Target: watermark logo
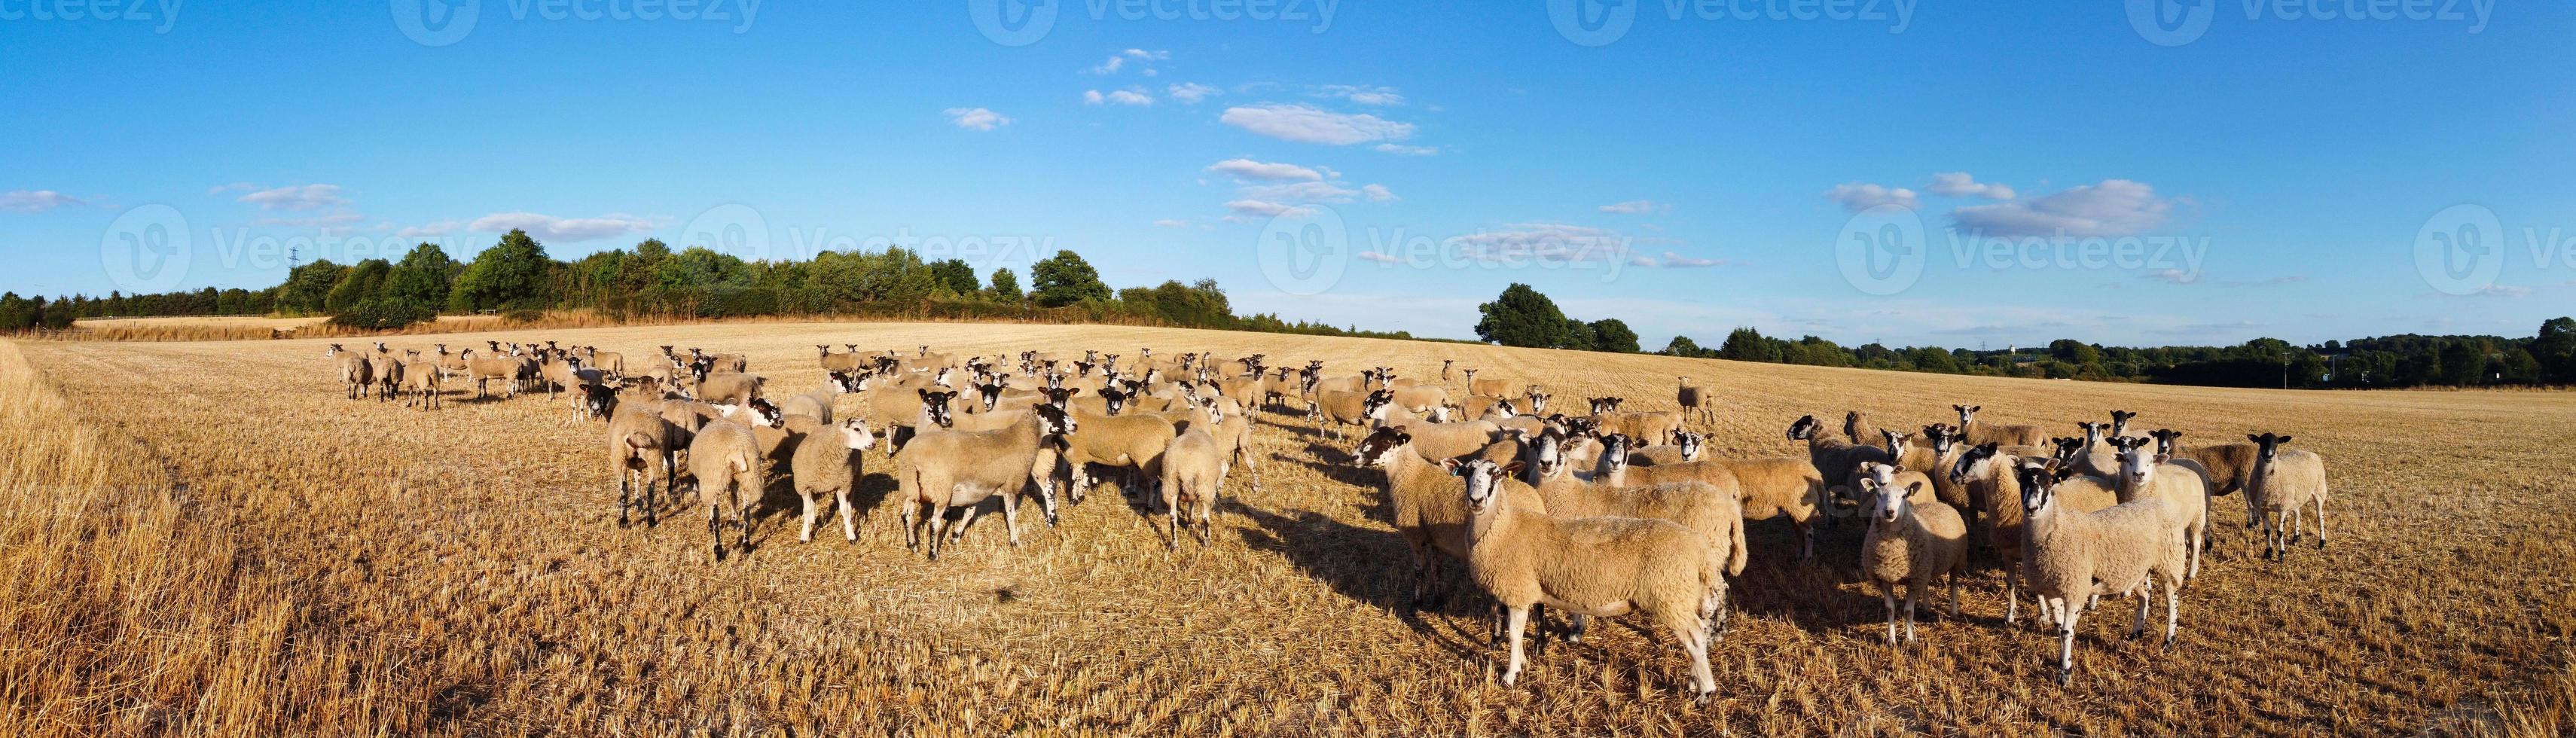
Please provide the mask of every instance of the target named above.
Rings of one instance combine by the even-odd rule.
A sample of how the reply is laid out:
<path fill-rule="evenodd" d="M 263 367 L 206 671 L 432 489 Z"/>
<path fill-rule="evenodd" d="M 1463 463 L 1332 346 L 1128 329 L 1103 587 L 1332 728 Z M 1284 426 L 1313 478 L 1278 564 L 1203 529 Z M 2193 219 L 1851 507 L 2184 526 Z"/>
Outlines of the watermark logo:
<path fill-rule="evenodd" d="M 2436 213 L 2419 228 L 2414 241 L 2414 256 L 2418 272 L 2429 286 L 2441 293 L 2462 296 L 2482 293 L 2493 287 L 2505 262 L 2505 233 L 2498 217 L 2491 209 L 2479 205 L 2462 204 L 2452 206 Z"/>
<path fill-rule="evenodd" d="M 102 265 L 111 282 L 128 293 L 157 293 L 175 290 L 186 278 L 194 252 L 186 218 L 176 209 L 166 204 L 148 204 L 129 209 L 112 222 L 101 237 L 100 248 Z"/>
<path fill-rule="evenodd" d="M 1271 218 L 1259 232 L 1255 246 L 1257 259 L 1264 277 L 1272 286 L 1292 295 L 1309 296 L 1323 293 L 1338 284 L 1348 267 L 1351 256 L 1348 230 L 1338 213 L 1329 207 L 1308 205 L 1290 209 Z"/>
<path fill-rule="evenodd" d="M 1009 47 L 1027 46 L 1043 39 L 1052 29 L 1059 11 L 1059 0 L 967 0 L 969 15 L 977 29 L 989 40 L 998 45 Z"/>
<path fill-rule="evenodd" d="M 1922 220 L 1913 209 L 1893 204 L 1881 204 L 1864 210 L 1848 219 L 1836 237 L 1835 259 L 1844 280 L 1862 293 L 1877 296 L 1894 295 L 1912 287 L 1923 273 L 1930 249 Z"/>
<path fill-rule="evenodd" d="M 422 46 L 443 47 L 459 42 L 472 31 L 480 14 L 481 0 L 389 0 L 389 6 L 395 25 L 404 35 Z"/>
<path fill-rule="evenodd" d="M 546 21 L 617 22 L 654 21 L 707 22 L 731 24 L 731 32 L 738 35 L 751 30 L 762 0 L 500 0 L 511 22 L 524 22 L 532 18 Z M 483 8 L 483 0 L 387 0 L 396 28 L 413 41 L 427 47 L 444 47 L 461 41 L 475 29 Z"/>
<path fill-rule="evenodd" d="M 1800 22 L 1885 23 L 1891 35 L 1906 31 L 1920 0 L 1661 0 L 1662 13 L 1669 22 Z M 1622 39 L 1635 23 L 1640 7 L 1649 0 L 1547 0 L 1548 18 L 1560 36 L 1575 44 L 1587 47 L 1602 47 Z"/>
<path fill-rule="evenodd" d="M 1547 7 L 1550 21 L 1561 36 L 1580 46 L 1599 47 L 1615 42 L 1625 35 L 1634 23 L 1637 5 L 1644 0 L 1550 0 Z"/>
<path fill-rule="evenodd" d="M 2217 0 L 2127 0 L 2126 7 L 2128 19 L 2133 28 L 2145 39 L 2159 46 L 2171 47 L 2184 45 L 2196 40 L 2206 32 L 2216 13 Z"/>
<path fill-rule="evenodd" d="M 2245 22 L 2271 21 L 2278 22 L 2318 21 L 2333 22 L 2436 22 L 2465 24 L 2468 34 L 2482 33 L 2492 15 L 2495 0 L 2261 0 L 2238 0 Z M 2178 47 L 2197 41 L 2209 31 L 2225 0 L 2125 0 L 2125 12 L 2132 27 L 2142 38 L 2161 47 Z"/>
<path fill-rule="evenodd" d="M 728 203 L 709 208 L 692 219 L 676 235 L 675 250 L 702 248 L 748 260 L 762 260 L 771 258 L 771 231 L 762 213 L 756 209 L 739 203 Z"/>
<path fill-rule="evenodd" d="M 0 21 L 13 22 L 29 21 L 50 22 L 127 22 L 152 24 L 154 34 L 166 34 L 175 26 L 183 0 L 0 0 Z"/>

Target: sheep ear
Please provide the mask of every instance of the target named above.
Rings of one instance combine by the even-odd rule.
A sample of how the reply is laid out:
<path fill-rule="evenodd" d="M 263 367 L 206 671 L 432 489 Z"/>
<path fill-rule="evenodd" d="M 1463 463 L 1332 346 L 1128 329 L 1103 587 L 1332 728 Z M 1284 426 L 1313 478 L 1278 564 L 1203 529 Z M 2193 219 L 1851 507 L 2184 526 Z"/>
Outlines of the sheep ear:
<path fill-rule="evenodd" d="M 1524 462 L 1517 460 L 1512 460 L 1502 467 L 1502 471 L 1507 475 L 1516 476 L 1525 468 Z"/>
<path fill-rule="evenodd" d="M 2294 438 L 2290 436 L 2282 436 L 2277 439 L 2276 444 L 2289 444 Z"/>
<path fill-rule="evenodd" d="M 2258 444 L 2262 442 L 2259 436 L 2252 434 L 2248 434 L 2246 437 L 2249 442 L 2253 442 Z"/>
<path fill-rule="evenodd" d="M 2168 463 L 2171 459 L 2171 454 L 2157 454 L 2154 458 L 2154 462 L 2159 465 Z"/>
<path fill-rule="evenodd" d="M 2077 470 L 2070 466 L 2062 466 L 2052 463 L 2052 476 L 2055 481 L 2062 482 L 2070 478 L 2076 474 Z"/>
<path fill-rule="evenodd" d="M 1916 494 L 1922 491 L 1924 483 L 1918 480 L 1909 483 L 1906 488 L 1908 495 Z"/>
<path fill-rule="evenodd" d="M 1454 476 L 1459 475 L 1463 465 L 1456 459 L 1453 458 L 1449 459 L 1444 459 L 1439 463 L 1442 469 Z"/>

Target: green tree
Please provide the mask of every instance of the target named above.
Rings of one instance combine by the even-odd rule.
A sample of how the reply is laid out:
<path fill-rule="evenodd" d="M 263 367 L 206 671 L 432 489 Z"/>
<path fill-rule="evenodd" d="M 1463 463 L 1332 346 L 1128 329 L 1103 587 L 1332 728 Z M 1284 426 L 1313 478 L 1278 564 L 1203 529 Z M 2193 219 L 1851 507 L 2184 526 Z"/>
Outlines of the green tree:
<path fill-rule="evenodd" d="M 1589 325 L 1594 338 L 1595 350 L 1624 353 L 1635 353 L 1640 351 L 1639 338 L 1635 332 L 1621 320 L 1612 318 L 1595 321 Z"/>
<path fill-rule="evenodd" d="M 329 292 L 339 283 L 346 267 L 322 259 L 293 268 L 282 285 L 276 303 L 276 308 L 279 312 L 308 314 L 322 312 Z"/>
<path fill-rule="evenodd" d="M 1733 330 L 1718 352 L 1718 358 L 1740 361 L 1765 362 L 1779 362 L 1782 358 L 1777 346 L 1761 335 L 1756 328 L 1740 327 Z"/>
<path fill-rule="evenodd" d="M 1688 336 L 1675 335 L 1660 353 L 1667 355 L 1693 358 L 1700 357 L 1706 352 Z"/>
<path fill-rule="evenodd" d="M 1506 346 L 1551 348 L 1565 345 L 1568 340 L 1567 319 L 1553 301 L 1526 284 L 1512 283 L 1495 300 L 1478 306 L 1481 318 L 1474 330 L 1479 339 Z"/>
<path fill-rule="evenodd" d="M 1014 271 L 1006 267 L 996 269 L 992 274 L 990 291 L 995 299 L 1007 302 L 1018 302 L 1025 297 L 1020 286 L 1019 281 Z"/>
<path fill-rule="evenodd" d="M 349 310 L 375 297 L 391 271 L 391 265 L 383 259 L 368 259 L 360 262 L 350 269 L 326 295 L 324 307 L 325 312 L 337 313 Z"/>
<path fill-rule="evenodd" d="M 432 309 L 447 304 L 448 294 L 457 275 L 463 268 L 436 245 L 424 242 L 418 245 L 395 264 L 386 279 L 380 294 L 386 298 Z"/>
<path fill-rule="evenodd" d="M 484 250 L 458 275 L 447 303 L 452 312 L 470 313 L 488 309 L 531 309 L 545 307 L 552 262 L 538 242 L 522 230 L 515 229 L 504 235 L 494 246 Z"/>
<path fill-rule="evenodd" d="M 2543 322 L 2529 350 L 2549 381 L 2561 383 L 2576 383 L 2576 318 L 2560 317 Z"/>
<path fill-rule="evenodd" d="M 1593 333 L 1590 325 L 1578 320 L 1566 319 L 1566 339 L 1557 348 L 1566 350 L 1585 351 L 1598 350 L 1596 337 Z"/>
<path fill-rule="evenodd" d="M 1101 281 L 1096 270 L 1077 254 L 1069 250 L 1061 250 L 1054 256 L 1031 265 L 1034 288 L 1031 296 L 1038 304 L 1048 307 L 1057 307 L 1087 301 L 1105 301 L 1111 299 L 1112 293 L 1109 287 Z"/>
<path fill-rule="evenodd" d="M 939 284 L 954 294 L 962 296 L 975 294 L 980 285 L 972 267 L 961 259 L 948 259 L 929 263 L 929 268 Z"/>

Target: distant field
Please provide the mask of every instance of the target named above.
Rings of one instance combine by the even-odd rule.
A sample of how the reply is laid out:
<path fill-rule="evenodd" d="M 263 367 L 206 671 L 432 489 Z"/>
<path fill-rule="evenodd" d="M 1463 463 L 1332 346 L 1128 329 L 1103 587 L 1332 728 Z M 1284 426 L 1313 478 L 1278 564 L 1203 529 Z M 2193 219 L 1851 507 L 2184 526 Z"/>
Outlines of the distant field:
<path fill-rule="evenodd" d="M 1614 621 L 1581 643 L 1538 650 L 1517 689 L 1498 685 L 1500 650 L 1483 642 L 1481 594 L 1412 621 L 1398 615 L 1410 566 L 1368 471 L 1347 467 L 1348 450 L 1283 413 L 1258 430 L 1262 489 L 1237 472 L 1217 517 L 1217 546 L 1168 554 L 1136 512 L 1107 490 L 1067 510 L 1061 529 L 1024 515 L 1025 549 L 1010 550 L 992 517 L 936 564 L 901 549 L 882 455 L 868 454 L 862 541 L 796 542 L 792 491 L 772 491 L 750 555 L 709 565 L 702 510 L 673 511 L 658 529 L 619 529 L 599 431 L 539 396 L 479 403 L 453 393 L 440 413 L 343 398 L 318 341 L 0 343 L 0 489 L 12 514 L 0 528 L 0 638 L 0 734 L 668 734 L 685 731 L 811 735 L 1096 731 L 1143 734 L 1599 735 L 1884 733 L 2141 735 L 2559 733 L 2576 689 L 2576 538 L 2572 538 L 2576 395 L 2533 392 L 2286 392 L 1982 378 L 1409 342 L 1123 327 L 869 323 L 764 323 L 401 336 L 396 347 L 554 339 L 649 355 L 659 343 L 746 353 L 777 395 L 817 386 L 816 343 L 990 354 L 1030 349 L 1268 354 L 1275 365 L 1396 366 L 1402 376 L 1437 376 L 1441 360 L 1551 387 L 1562 410 L 1588 395 L 1625 395 L 1631 409 L 1671 408 L 1675 375 L 1691 374 L 1720 397 L 1712 454 L 1804 455 L 1782 432 L 1797 416 L 1860 409 L 1887 428 L 1951 420 L 1951 403 L 1983 404 L 1982 421 L 2041 424 L 2064 433 L 2117 407 L 2203 444 L 2280 431 L 2329 460 L 2331 545 L 2259 563 L 2240 495 L 2215 501 L 2210 569 L 2185 589 L 2179 646 L 2124 641 L 2127 600 L 2085 618 L 2073 683 L 2051 684 L 2055 639 L 2028 625 L 2004 626 L 2001 575 L 1980 558 L 1959 619 L 1926 618 L 1913 651 L 1883 647 L 1878 595 L 1856 581 L 1857 525 L 1824 532 L 1817 563 L 1799 564 L 1785 522 L 1751 523 L 1752 564 L 1734 586 L 1735 627 L 1712 651 L 1720 693 L 1706 706 L 1688 701 L 1686 660 L 1640 622 Z"/>

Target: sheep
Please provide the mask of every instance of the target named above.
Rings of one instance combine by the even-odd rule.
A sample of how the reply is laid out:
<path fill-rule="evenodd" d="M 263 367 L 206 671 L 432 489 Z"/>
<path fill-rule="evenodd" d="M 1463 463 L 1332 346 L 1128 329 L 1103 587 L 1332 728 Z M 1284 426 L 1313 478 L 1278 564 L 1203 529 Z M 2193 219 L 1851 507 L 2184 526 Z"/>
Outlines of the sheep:
<path fill-rule="evenodd" d="M 1166 524 L 1162 532 L 1167 550 L 1175 548 L 1179 528 L 1187 522 L 1194 522 L 1195 534 L 1204 549 L 1211 541 L 1211 513 L 1228 469 L 1228 451 L 1218 439 L 1214 427 L 1216 421 L 1203 410 L 1198 420 L 1170 441 L 1161 458 L 1160 498 Z M 1191 513 L 1185 517 L 1180 511 L 1183 504 L 1190 505 Z"/>
<path fill-rule="evenodd" d="M 1015 518 L 1018 494 L 1034 484 L 1050 527 L 1058 521 L 1052 478 L 1053 455 L 1047 449 L 1078 436 L 1079 420 L 1051 405 L 1036 405 L 1009 427 L 990 431 L 932 431 L 915 438 L 913 449 L 899 458 L 896 465 L 897 496 L 907 550 L 920 550 L 922 535 L 916 522 L 928 505 L 928 560 L 937 561 L 948 507 L 968 506 L 967 514 L 945 538 L 954 540 L 972 521 L 976 507 L 986 498 L 1000 495 L 1010 544 L 1021 545 Z"/>
<path fill-rule="evenodd" d="M 1710 544 L 1711 564 L 1730 575 L 1740 574 L 1747 562 L 1742 499 L 1731 480 L 1720 477 L 1721 485 L 1695 479 L 1623 486 L 1611 483 L 1598 470 L 1591 474 L 1569 473 L 1561 463 L 1539 478 L 1525 480 L 1537 493 L 1549 515 L 1561 518 L 1616 517 L 1669 520 L 1702 534 Z M 1585 629 L 1584 618 L 1578 614 L 1571 640 L 1579 641 Z M 1717 625 L 1722 631 L 1725 611 L 1721 605 Z M 1485 463 L 1507 463 L 1486 457 Z M 1534 444 L 1530 450 L 1544 450 Z"/>
<path fill-rule="evenodd" d="M 1857 410 L 1847 411 L 1843 427 L 1843 434 L 1850 443 L 1861 445 L 1868 445 L 1878 440 L 1877 429 L 1868 422 L 1867 415 Z"/>
<path fill-rule="evenodd" d="M 610 471 L 618 478 L 619 528 L 630 526 L 629 510 L 641 508 L 648 525 L 658 525 L 652 484 L 661 479 L 665 494 L 671 494 L 677 474 L 677 456 L 689 443 L 696 426 L 696 415 L 681 415 L 688 427 L 663 415 L 663 408 L 649 403 L 629 403 L 612 414 L 606 434 Z"/>
<path fill-rule="evenodd" d="M 890 387 L 879 387 L 863 396 L 863 413 L 886 427 L 887 452 L 889 456 L 897 455 L 915 434 L 929 428 L 947 428 L 955 424 L 950 404 L 958 393 L 924 388 L 905 390 Z"/>
<path fill-rule="evenodd" d="M 1923 427 L 1922 436 L 1929 441 L 1926 447 L 1912 444 L 1913 434 L 1899 434 L 1888 439 L 1890 450 L 1895 459 L 1892 463 L 1907 471 L 1924 473 L 1930 480 L 1935 499 L 1949 505 L 1962 516 L 1971 531 L 1976 529 L 1982 507 L 1969 494 L 1964 484 L 1956 480 L 1949 470 L 1963 449 L 1959 444 L 1961 433 L 1955 428 L 1936 423 Z"/>
<path fill-rule="evenodd" d="M 1202 403 L 1216 420 L 1210 429 L 1222 449 L 1228 454 L 1229 468 L 1241 467 L 1247 470 L 1251 478 L 1251 488 L 1258 492 L 1261 488 L 1257 456 L 1252 449 L 1252 427 L 1248 416 L 1242 406 L 1229 398 L 1209 397 L 1202 399 Z"/>
<path fill-rule="evenodd" d="M 2119 466 L 2112 477 L 2115 495 L 2119 502 L 2126 503 L 2144 497 L 2157 497 L 2165 500 L 2187 547 L 2188 558 L 2185 579 L 2197 578 L 2201 554 L 2206 542 L 2208 501 L 2206 480 L 2191 468 L 2172 464 L 2170 456 L 2155 454 L 2145 446 L 2145 438 L 2122 438 L 2113 443 L 2119 448 Z"/>
<path fill-rule="evenodd" d="M 1893 460 L 1886 449 L 1875 446 L 1857 444 L 1822 434 L 1820 422 L 1812 415 L 1803 416 L 1788 429 L 1786 437 L 1791 440 L 1804 440 L 1808 442 L 1810 461 L 1821 476 L 1826 488 L 1847 487 L 1854 469 L 1864 462 L 1886 463 Z"/>
<path fill-rule="evenodd" d="M 2083 421 L 2076 423 L 2083 435 L 2074 453 L 2068 454 L 2066 459 L 2082 473 L 2096 476 L 2115 477 L 2123 467 L 2119 451 L 2104 443 L 2105 434 L 2113 426 L 2102 422 Z"/>
<path fill-rule="evenodd" d="M 2018 595 L 2023 576 L 2025 511 L 2020 502 L 2023 491 L 2016 469 L 2027 457 L 2001 453 L 2002 445 L 1990 442 L 1967 449 L 1954 464 L 1951 473 L 1966 487 L 1969 497 L 1983 508 L 1978 512 L 1987 522 L 1987 542 L 2004 566 L 2007 589 L 2007 624 L 2018 622 Z M 2076 485 L 2060 485 L 2055 494 L 2058 503 L 2071 510 L 2089 513 L 2119 504 L 2107 486 L 2095 485 L 2088 476 Z M 2052 617 L 2050 610 L 2041 609 L 2042 618 Z"/>
<path fill-rule="evenodd" d="M 1448 466 L 1428 461 L 1409 449 L 1412 437 L 1400 428 L 1377 428 L 1356 445 L 1351 455 L 1355 466 L 1380 469 L 1384 474 L 1380 489 L 1392 511 L 1393 525 L 1408 544 L 1413 565 L 1411 595 L 1401 607 L 1408 618 L 1424 607 L 1437 607 L 1447 599 L 1446 579 L 1440 574 L 1440 553 L 1465 563 L 1470 555 L 1466 529 L 1470 521 L 1463 499 L 1455 491 Z M 1514 496 L 1505 502 L 1544 512 L 1544 505 L 1534 496 Z M 1502 468 L 1515 474 L 1523 468 L 1519 461 L 1511 461 Z"/>
<path fill-rule="evenodd" d="M 1445 465 L 1465 480 L 1470 576 L 1507 609 L 1510 658 L 1502 683 L 1514 687 L 1525 662 L 1521 639 L 1532 607 L 1544 603 L 1583 616 L 1617 616 L 1639 611 L 1666 628 L 1691 661 L 1694 697 L 1704 702 L 1716 689 L 1706 653 L 1725 603 L 1725 576 L 1709 551 L 1712 541 L 1682 525 L 1664 520 L 1605 517 L 1562 519 L 1511 504 L 1511 498 L 1533 493 L 1514 489 L 1507 470 L 1479 460 Z"/>
<path fill-rule="evenodd" d="M 1648 412 L 1612 412 L 1595 414 L 1603 433 L 1619 433 L 1646 445 L 1674 443 L 1674 434 L 1680 431 L 1683 425 L 1681 413 L 1668 411 Z"/>
<path fill-rule="evenodd" d="M 696 347 L 691 347 L 689 351 L 693 362 L 710 362 L 715 370 L 742 373 L 747 372 L 747 360 L 744 355 L 733 353 L 705 353 Z"/>
<path fill-rule="evenodd" d="M 2321 457 L 2312 452 L 2295 450 L 2284 453 L 2279 447 L 2292 441 L 2291 437 L 2268 433 L 2246 436 L 2260 448 L 2256 463 L 2248 475 L 2248 508 L 2260 511 L 2258 518 L 2265 532 L 2265 558 L 2275 561 L 2285 560 L 2287 551 L 2300 538 L 2300 512 L 2312 503 L 2315 509 L 2317 547 L 2321 549 L 2326 545 L 2325 505 L 2329 497 L 2329 490 Z"/>
<path fill-rule="evenodd" d="M 2089 513 L 2061 505 L 2055 487 L 2074 470 L 2056 464 L 2024 461 L 2015 472 L 2021 488 L 2020 505 L 2024 512 L 2025 570 L 2043 612 L 2056 614 L 2062 641 L 2056 680 L 2062 686 L 2070 676 L 2073 664 L 2072 649 L 2082 601 L 2099 595 L 2135 595 L 2140 599 L 2131 637 L 2145 633 L 2154 589 L 2164 587 L 2168 614 L 2163 643 L 2170 649 L 2178 626 L 2179 589 L 2186 566 L 2183 542 L 2172 536 L 2168 501 L 2148 497 Z"/>
<path fill-rule="evenodd" d="M 1953 405 L 1960 418 L 1959 426 L 1967 443 L 1978 444 L 1992 442 L 2009 445 L 2044 446 L 2046 435 L 2037 425 L 1981 425 L 1975 422 L 1975 416 L 1983 406 Z"/>
<path fill-rule="evenodd" d="M 1420 419 L 1379 422 L 1378 427 L 1396 427 L 1404 429 L 1413 439 L 1412 447 L 1427 460 L 1434 461 L 1478 452 L 1499 438 L 1502 428 L 1490 421 L 1470 421 L 1443 423 Z"/>
<path fill-rule="evenodd" d="M 505 397 L 513 399 L 519 388 L 518 380 L 523 362 L 514 357 L 492 356 L 478 356 L 473 348 L 460 352 L 466 366 L 466 375 L 475 385 L 476 397 L 480 399 L 489 396 L 486 387 L 488 382 L 498 381 L 504 383 Z"/>
<path fill-rule="evenodd" d="M 735 511 L 740 532 L 737 542 L 740 552 L 749 552 L 753 511 L 767 486 L 768 463 L 759 456 L 758 443 L 751 429 L 753 425 L 766 425 L 766 419 L 728 405 L 719 413 L 724 416 L 696 431 L 688 447 L 688 463 L 702 501 L 708 508 L 708 528 L 713 539 L 712 554 L 715 561 L 722 561 L 725 549 L 722 534 L 724 513 L 729 509 Z"/>
<path fill-rule="evenodd" d="M 1927 479 L 1910 480 L 1901 486 L 1883 485 L 1873 477 L 1862 482 L 1871 499 L 1869 526 L 1862 542 L 1860 569 L 1880 590 L 1888 619 L 1887 644 L 1897 644 L 1897 585 L 1906 584 L 1904 616 L 1904 642 L 1914 642 L 1914 613 L 1917 600 L 1935 576 L 1946 575 L 1949 594 L 1949 616 L 1959 615 L 1959 576 L 1965 567 L 1967 526 L 1954 508 L 1931 498 Z"/>
<path fill-rule="evenodd" d="M 417 406 L 424 410 L 437 409 L 441 405 L 438 385 L 440 376 L 440 369 L 432 360 L 417 359 L 401 364 L 401 377 L 405 406 Z"/>
<path fill-rule="evenodd" d="M 1717 459 L 1643 467 L 1630 465 L 1625 436 L 1615 434 L 1605 437 L 1594 480 L 1600 486 L 1616 488 L 1696 481 L 1727 491 L 1735 497 L 1744 519 L 1763 520 L 1786 516 L 1799 537 L 1799 560 L 1811 560 L 1814 554 L 1814 523 L 1825 506 L 1826 485 L 1807 463 L 1794 457 L 1770 459 Z"/>
<path fill-rule="evenodd" d="M 874 445 L 875 437 L 861 419 L 850 418 L 837 425 L 827 423 L 796 444 L 790 463 L 791 477 L 802 504 L 802 525 L 799 542 L 811 542 L 816 517 L 815 500 L 826 492 L 837 500 L 837 512 L 844 525 L 845 540 L 856 542 L 855 520 L 850 496 L 862 471 L 863 452 Z"/>
<path fill-rule="evenodd" d="M 368 390 L 375 384 L 375 365 L 370 359 L 355 352 L 347 352 L 336 344 L 332 344 L 326 351 L 333 354 L 344 353 L 349 355 L 339 357 L 339 376 L 345 386 L 344 393 L 346 399 L 364 399 Z"/>
<path fill-rule="evenodd" d="M 1650 466 L 1698 461 L 1704 447 L 1705 435 L 1688 431 L 1676 431 L 1673 444 L 1651 445 L 1629 451 L 1629 463 L 1639 466 Z"/>
<path fill-rule="evenodd" d="M 834 423 L 835 400 L 839 393 L 838 388 L 827 383 L 816 390 L 786 398 L 779 406 L 784 414 L 810 417 L 822 424 L 829 425 Z"/>
<path fill-rule="evenodd" d="M 1678 376 L 1677 402 L 1686 420 L 1694 419 L 1704 423 L 1716 423 L 1713 395 L 1699 386 L 1692 384 L 1688 376 Z"/>
<path fill-rule="evenodd" d="M 1448 418 L 1447 402 L 1447 392 L 1442 386 L 1422 384 L 1394 387 L 1391 391 L 1391 403 L 1395 406 L 1445 422 Z"/>
<path fill-rule="evenodd" d="M 703 375 L 692 384 L 691 395 L 697 400 L 714 404 L 742 404 L 761 397 L 766 378 L 756 375 L 727 371 L 718 371 Z"/>
<path fill-rule="evenodd" d="M 1444 385 L 1452 380 L 1452 370 L 1455 360 L 1453 359 L 1444 359 L 1442 362 L 1441 375 L 1441 381 Z"/>
<path fill-rule="evenodd" d="M 1500 398 L 1508 397 L 1512 389 L 1510 380 L 1500 379 L 1478 379 L 1474 376 L 1479 370 L 1470 369 L 1466 371 L 1469 394 Z"/>
<path fill-rule="evenodd" d="M 1091 430 L 1068 438 L 1062 452 L 1074 502 L 1083 501 L 1094 482 L 1088 467 L 1091 463 L 1109 467 L 1125 467 L 1130 470 L 1121 486 L 1122 495 L 1135 496 L 1147 485 L 1160 483 L 1163 477 L 1161 465 L 1162 455 L 1177 434 L 1176 424 L 1170 420 L 1148 415 L 1102 416 L 1075 410 L 1070 413 Z"/>
<path fill-rule="evenodd" d="M 820 367 L 827 372 L 854 372 L 868 365 L 866 356 L 852 348 L 852 350 L 837 354 L 832 352 L 829 345 L 817 343 Z"/>
<path fill-rule="evenodd" d="M 2223 497 L 2249 488 L 2260 454 L 2259 445 L 2252 443 L 2228 443 L 2185 449 L 2178 446 L 2177 440 L 2183 432 L 2161 429 L 2150 434 L 2157 442 L 2158 453 L 2172 455 L 2178 462 L 2185 461 L 2198 465 L 2209 483 L 2211 497 Z M 2250 493 L 2247 498 L 2246 528 L 2255 528 L 2259 522 L 2259 513 Z"/>
<path fill-rule="evenodd" d="M 1352 391 L 1319 390 L 1308 401 L 1308 419 L 1317 424 L 1318 431 L 1329 431 L 1337 441 L 1346 438 L 1341 426 L 1369 426 L 1374 421 L 1383 419 L 1385 409 L 1392 403 L 1392 392 L 1385 390 L 1377 390 L 1364 393 Z"/>
<path fill-rule="evenodd" d="M 402 388 L 404 367 L 400 357 L 392 353 L 383 342 L 378 342 L 376 353 L 368 356 L 375 382 L 376 397 L 380 402 L 394 400 Z"/>

